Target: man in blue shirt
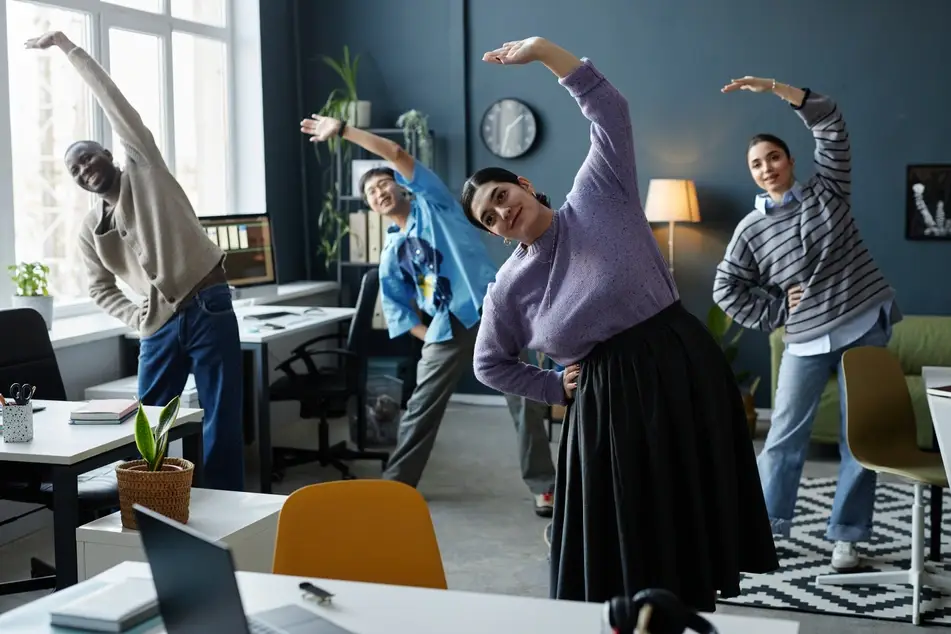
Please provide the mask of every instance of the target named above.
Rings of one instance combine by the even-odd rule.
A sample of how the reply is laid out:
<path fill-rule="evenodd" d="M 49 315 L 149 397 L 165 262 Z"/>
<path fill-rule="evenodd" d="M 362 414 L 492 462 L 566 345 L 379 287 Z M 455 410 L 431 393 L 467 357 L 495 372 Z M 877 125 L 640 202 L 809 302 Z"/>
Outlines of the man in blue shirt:
<path fill-rule="evenodd" d="M 468 222 L 458 202 L 445 185 L 430 169 L 419 163 L 397 143 L 329 117 L 314 116 L 301 122 L 301 131 L 316 143 L 337 135 L 381 157 L 395 167 L 370 169 L 361 179 L 360 190 L 370 208 L 393 222 L 387 233 L 380 264 L 382 306 L 391 339 L 409 332 L 424 343 L 417 369 L 417 383 L 401 422 L 397 445 L 382 477 L 417 486 L 428 460 L 448 401 L 466 368 L 471 368 L 484 295 L 497 273 L 478 230 Z M 547 409 L 546 405 L 510 395 L 505 396 L 518 433 L 522 477 L 535 497 L 535 513 L 545 517 L 551 516 L 555 471 L 543 422 Z"/>

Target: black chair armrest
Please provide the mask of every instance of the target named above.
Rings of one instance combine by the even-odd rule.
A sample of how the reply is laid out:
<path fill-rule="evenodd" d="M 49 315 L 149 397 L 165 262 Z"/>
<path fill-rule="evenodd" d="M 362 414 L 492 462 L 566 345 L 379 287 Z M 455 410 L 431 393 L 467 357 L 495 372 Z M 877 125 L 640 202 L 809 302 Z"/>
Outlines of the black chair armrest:
<path fill-rule="evenodd" d="M 295 347 L 291 352 L 292 356 L 298 354 L 304 351 L 309 347 L 317 343 L 333 340 L 339 345 L 342 335 L 338 334 L 331 334 L 327 335 L 322 335 L 308 340 Z"/>
<path fill-rule="evenodd" d="M 283 371 L 289 377 L 296 377 L 300 375 L 292 369 L 292 364 L 296 361 L 300 361 L 304 363 L 307 368 L 309 374 L 314 375 L 318 374 L 318 370 L 312 358 L 320 354 L 330 354 L 335 355 L 341 358 L 357 358 L 356 354 L 348 350 L 342 349 L 326 349 L 308 350 L 304 349 L 296 352 L 284 361 L 277 365 L 276 369 Z"/>

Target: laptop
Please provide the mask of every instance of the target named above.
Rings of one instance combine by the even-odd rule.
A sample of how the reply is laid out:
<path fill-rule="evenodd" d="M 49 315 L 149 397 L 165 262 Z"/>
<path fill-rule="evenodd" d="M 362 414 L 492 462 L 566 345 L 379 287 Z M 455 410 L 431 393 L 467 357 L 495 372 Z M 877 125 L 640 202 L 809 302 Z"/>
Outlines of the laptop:
<path fill-rule="evenodd" d="M 228 546 L 207 538 L 189 527 L 135 503 L 133 508 L 156 591 L 159 609 L 167 634 L 206 634 L 210 632 L 225 632 L 236 634 L 353 634 L 303 607 L 291 604 L 253 615 L 245 615 L 236 579 L 233 557 Z"/>

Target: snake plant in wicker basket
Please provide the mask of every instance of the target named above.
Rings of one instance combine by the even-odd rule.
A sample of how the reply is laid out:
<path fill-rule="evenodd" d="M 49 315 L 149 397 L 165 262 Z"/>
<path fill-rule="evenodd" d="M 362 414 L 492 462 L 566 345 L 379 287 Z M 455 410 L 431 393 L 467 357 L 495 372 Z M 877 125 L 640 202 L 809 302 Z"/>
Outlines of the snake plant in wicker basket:
<path fill-rule="evenodd" d="M 180 397 L 176 396 L 161 410 L 158 425 L 153 429 L 144 408 L 140 402 L 135 421 L 135 442 L 142 459 L 146 462 L 148 471 L 159 471 L 165 459 L 168 446 L 168 433 L 177 417 L 180 406 Z"/>
<path fill-rule="evenodd" d="M 168 435 L 176 420 L 180 406 L 180 397 L 175 396 L 160 412 L 158 423 L 153 429 L 144 407 L 140 404 L 135 420 L 134 437 L 141 459 L 119 464 L 116 468 L 122 524 L 125 528 L 136 529 L 136 524 L 133 509 L 133 504 L 139 504 L 184 524 L 188 520 L 194 464 L 187 460 L 167 457 Z"/>

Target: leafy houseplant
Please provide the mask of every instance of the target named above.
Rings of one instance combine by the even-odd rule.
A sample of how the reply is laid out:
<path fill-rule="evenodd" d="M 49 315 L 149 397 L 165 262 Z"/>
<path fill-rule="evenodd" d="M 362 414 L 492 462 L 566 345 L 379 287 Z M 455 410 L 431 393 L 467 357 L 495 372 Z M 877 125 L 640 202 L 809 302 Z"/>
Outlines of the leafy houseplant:
<path fill-rule="evenodd" d="M 408 150 L 412 145 L 414 134 L 418 142 L 419 160 L 427 167 L 432 168 L 432 154 L 431 139 L 428 124 L 428 116 L 417 110 L 413 109 L 401 114 L 396 123 L 397 127 L 403 128 L 405 146 Z"/>
<path fill-rule="evenodd" d="M 344 86 L 331 91 L 318 114 L 345 121 L 356 127 L 368 127 L 370 123 L 371 105 L 369 101 L 359 99 L 356 83 L 360 58 L 359 54 L 351 58 L 349 48 L 344 46 L 342 59 L 338 60 L 326 55 L 322 56 L 322 61 L 339 76 Z M 336 197 L 339 193 L 332 181 L 333 165 L 323 172 L 323 190 L 324 194 L 318 217 L 318 253 L 322 255 L 328 272 L 337 255 L 341 241 L 349 230 L 348 222 L 336 204 Z M 339 149 L 343 154 L 343 163 L 348 164 L 350 156 L 350 145 L 341 139 L 332 136 L 325 145 L 331 157 Z M 321 144 L 316 144 L 314 148 L 317 161 L 321 163 Z"/>
<path fill-rule="evenodd" d="M 48 285 L 50 270 L 48 266 L 40 262 L 24 262 L 7 267 L 17 292 L 13 297 L 12 302 L 13 307 L 32 308 L 41 314 L 48 329 L 52 329 L 54 298 L 49 294 Z"/>
<path fill-rule="evenodd" d="M 744 331 L 742 327 L 737 327 L 732 333 L 733 321 L 718 305 L 714 304 L 708 312 L 707 321 L 707 326 L 714 338 L 723 350 L 728 362 L 733 366 L 739 351 L 738 343 Z M 747 419 L 751 435 L 754 434 L 757 417 L 754 398 L 756 390 L 761 380 L 759 376 L 753 377 L 749 371 L 743 370 L 738 372 L 733 368 L 737 383 L 742 392 Z"/>
<path fill-rule="evenodd" d="M 186 523 L 189 515 L 190 493 L 195 464 L 183 459 L 167 457 L 168 435 L 177 417 L 180 406 L 180 396 L 175 396 L 160 412 L 158 424 L 153 428 L 144 407 L 140 403 L 135 419 L 134 437 L 141 459 L 122 463 L 116 467 L 122 526 L 132 529 L 137 529 L 132 506 L 137 503 L 182 523 Z"/>

